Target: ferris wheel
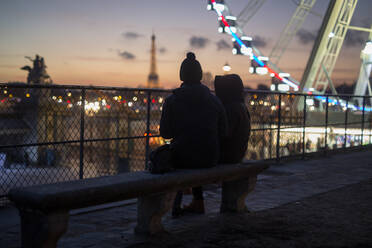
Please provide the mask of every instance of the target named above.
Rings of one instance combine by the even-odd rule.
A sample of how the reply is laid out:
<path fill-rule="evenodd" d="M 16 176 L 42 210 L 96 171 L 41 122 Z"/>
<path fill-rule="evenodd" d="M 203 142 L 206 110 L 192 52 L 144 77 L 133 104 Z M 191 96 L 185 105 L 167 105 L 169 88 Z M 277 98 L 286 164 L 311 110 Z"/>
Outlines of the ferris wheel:
<path fill-rule="evenodd" d="M 261 75 L 269 74 L 272 78 L 272 83 L 271 90 L 276 91 L 297 91 L 308 94 L 319 94 L 315 98 L 324 103 L 325 97 L 321 97 L 329 87 L 333 94 L 337 94 L 334 86 L 330 78 L 334 68 L 338 56 L 346 35 L 347 30 L 351 29 L 368 32 L 370 33 L 370 40 L 372 37 L 372 26 L 371 29 L 350 26 L 351 20 L 358 0 L 331 0 L 327 11 L 323 19 L 322 25 L 308 62 L 301 83 L 293 78 L 287 73 L 283 72 L 278 66 L 279 61 L 293 38 L 301 27 L 309 13 L 320 15 L 311 10 L 317 0 L 292 0 L 297 6 L 296 10 L 282 33 L 273 49 L 268 57 L 264 56 L 252 43 L 253 40 L 251 36 L 245 35 L 242 29 L 247 23 L 257 12 L 262 6 L 266 0 L 250 0 L 238 16 L 234 16 L 231 12 L 226 1 L 222 0 L 208 0 L 207 10 L 216 11 L 218 18 L 218 32 L 231 35 L 233 44 L 232 54 L 248 56 L 251 62 L 249 72 Z M 372 42 L 367 41 L 366 48 L 361 52 L 367 55 L 361 55 L 362 61 L 361 73 L 354 94 L 360 94 L 364 95 L 367 91 L 372 95 L 371 88 L 366 78 L 371 72 L 371 68 L 372 52 Z M 341 99 L 325 98 L 330 102 L 343 106 L 345 104 Z M 359 102 L 356 106 L 349 104 L 348 106 L 353 108 L 360 109 L 361 103 Z M 371 107 L 367 111 L 372 111 Z"/>

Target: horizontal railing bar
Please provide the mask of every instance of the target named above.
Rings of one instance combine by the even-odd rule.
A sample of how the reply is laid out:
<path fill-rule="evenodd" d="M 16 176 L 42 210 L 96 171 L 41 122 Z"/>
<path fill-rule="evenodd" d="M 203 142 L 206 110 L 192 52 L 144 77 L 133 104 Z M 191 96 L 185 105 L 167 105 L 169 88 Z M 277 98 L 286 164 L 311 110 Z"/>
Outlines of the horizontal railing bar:
<path fill-rule="evenodd" d="M 40 146 L 53 145 L 59 145 L 75 143 L 78 143 L 82 140 L 72 140 L 68 141 L 64 141 L 48 142 L 33 143 L 25 144 L 10 145 L 0 146 L 0 150 L 1 149 L 17 148 L 24 147 Z M 91 139 L 84 139 L 83 143 L 94 142 L 99 142 L 110 141 L 121 140 L 138 139 L 147 137 L 145 136 L 132 136 L 130 137 L 121 137 L 111 138 Z M 151 137 L 160 137 L 160 135 L 151 135 Z"/>
<path fill-rule="evenodd" d="M 10 145 L 0 146 L 0 149 L 18 148 L 23 147 L 41 146 L 52 145 L 59 145 L 75 143 L 79 143 L 81 141 L 79 140 L 71 140 L 67 141 L 46 142 L 34 143 L 24 144 Z M 88 139 L 84 140 L 84 143 L 95 142 L 100 142 L 111 141 L 120 140 L 139 139 L 147 137 L 145 136 L 132 136 L 130 137 L 124 137 L 106 138 Z M 276 127 L 272 128 L 252 128 L 251 131 L 274 131 L 278 129 L 279 128 Z M 294 128 L 302 128 L 303 126 L 299 124 L 300 125 L 282 126 L 280 128 L 281 130 L 285 129 Z M 344 123 L 330 123 L 329 125 L 331 126 L 344 125 Z M 348 125 L 362 124 L 362 122 L 348 122 Z M 322 127 L 322 125 L 317 126 L 311 125 L 313 126 L 306 126 L 306 128 L 317 127 Z M 153 135 L 150 137 L 162 137 L 159 135 Z M 272 124 L 275 125 L 275 123 Z M 287 131 L 290 132 L 292 131 Z"/>
<path fill-rule="evenodd" d="M 171 90 L 169 89 L 139 88 L 121 87 L 93 86 L 71 85 L 40 85 L 32 84 L 34 85 L 24 84 L 23 84 L 1 83 L 0 84 L 0 88 L 26 88 L 47 89 L 60 89 L 81 90 L 83 89 L 88 90 L 106 90 L 127 91 L 143 91 L 148 92 L 146 91 L 159 92 L 171 92 Z"/>
<path fill-rule="evenodd" d="M 42 88 L 49 89 L 62 89 L 79 90 L 83 89 L 88 90 L 110 90 L 123 91 L 127 91 L 162 92 L 171 93 L 173 89 L 138 88 L 123 87 L 93 86 L 69 85 L 40 85 L 5 83 L 0 83 L 0 88 L 31 88 L 44 89 Z M 367 96 L 347 94 L 310 94 L 294 92 L 277 92 L 261 90 L 245 89 L 244 92 L 247 93 L 258 93 L 274 95 L 287 95 L 302 96 L 315 97 L 319 96 L 340 97 L 361 98 L 365 97 L 367 98 L 371 98 L 371 96 Z"/>

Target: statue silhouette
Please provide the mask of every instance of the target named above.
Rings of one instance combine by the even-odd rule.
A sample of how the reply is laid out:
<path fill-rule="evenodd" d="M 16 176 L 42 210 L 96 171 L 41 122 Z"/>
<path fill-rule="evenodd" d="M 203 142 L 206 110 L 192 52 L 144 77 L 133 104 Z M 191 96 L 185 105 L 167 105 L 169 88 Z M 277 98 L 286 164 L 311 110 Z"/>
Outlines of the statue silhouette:
<path fill-rule="evenodd" d="M 28 71 L 27 82 L 29 84 L 51 84 L 52 82 L 51 77 L 47 74 L 46 70 L 47 66 L 45 64 L 44 58 L 36 54 L 35 59 L 30 58 L 32 57 L 26 56 L 25 58 L 29 60 L 33 63 L 33 67 L 31 67 L 27 65 L 22 67 L 21 70 L 25 70 Z"/>

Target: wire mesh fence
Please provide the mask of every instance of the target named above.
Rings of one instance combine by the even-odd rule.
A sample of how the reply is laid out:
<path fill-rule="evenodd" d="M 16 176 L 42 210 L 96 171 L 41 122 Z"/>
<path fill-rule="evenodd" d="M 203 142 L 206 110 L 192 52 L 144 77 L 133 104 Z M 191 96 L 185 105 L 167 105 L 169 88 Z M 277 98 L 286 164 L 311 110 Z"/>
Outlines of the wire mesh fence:
<path fill-rule="evenodd" d="M 7 203 L 7 194 L 11 188 L 104 176 L 145 170 L 147 158 L 149 151 L 167 142 L 160 137 L 159 128 L 163 102 L 172 91 L 166 90 L 96 87 L 64 86 L 51 85 L 47 86 L 15 84 L 1 84 L 0 89 L 0 205 Z M 252 130 L 245 158 L 250 160 L 273 159 L 279 160 L 283 157 L 298 155 L 304 155 L 308 153 L 371 144 L 371 99 L 367 97 L 343 96 L 322 96 L 272 92 L 252 91 L 245 91 L 245 102 L 250 112 Z"/>

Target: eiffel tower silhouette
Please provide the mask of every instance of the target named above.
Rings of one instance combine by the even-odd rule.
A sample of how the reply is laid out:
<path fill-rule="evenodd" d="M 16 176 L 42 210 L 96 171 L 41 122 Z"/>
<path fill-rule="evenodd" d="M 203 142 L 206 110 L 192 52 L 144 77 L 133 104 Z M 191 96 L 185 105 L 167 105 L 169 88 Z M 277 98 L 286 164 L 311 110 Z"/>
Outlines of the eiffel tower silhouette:
<path fill-rule="evenodd" d="M 147 88 L 159 88 L 158 75 L 156 71 L 156 51 L 155 40 L 155 36 L 156 35 L 152 34 L 151 39 L 152 42 L 151 47 L 151 57 L 150 72 L 148 78 L 147 84 Z"/>

